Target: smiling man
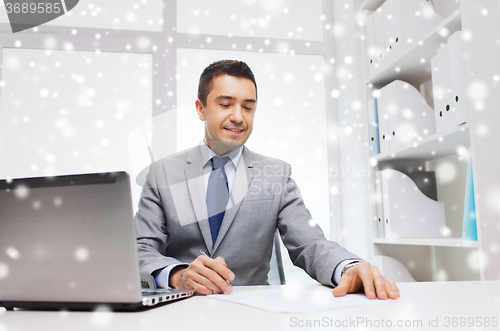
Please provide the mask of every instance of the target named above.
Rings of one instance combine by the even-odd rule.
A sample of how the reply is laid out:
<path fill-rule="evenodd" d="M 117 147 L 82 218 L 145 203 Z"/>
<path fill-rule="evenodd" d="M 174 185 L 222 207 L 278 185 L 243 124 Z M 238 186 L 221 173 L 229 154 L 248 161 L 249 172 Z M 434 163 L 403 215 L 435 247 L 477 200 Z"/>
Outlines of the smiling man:
<path fill-rule="evenodd" d="M 215 77 L 207 84 L 211 88 L 209 94 L 205 95 L 205 88 L 200 88 L 199 97 L 195 104 L 200 120 L 205 121 L 205 142 L 217 155 L 223 155 L 230 151 L 243 146 L 251 134 L 253 126 L 253 121 L 257 103 L 256 96 L 256 85 L 250 79 L 226 75 L 220 75 Z"/>
<path fill-rule="evenodd" d="M 158 287 L 191 288 L 202 294 L 230 293 L 233 285 L 266 285 L 275 231 L 278 230 L 293 262 L 322 284 L 334 286 L 333 295 L 338 296 L 363 290 L 369 298 L 399 298 L 398 288 L 382 276 L 377 269 L 335 243 L 327 240 L 305 206 L 299 190 L 291 176 L 291 168 L 286 162 L 249 151 L 244 145 L 251 134 L 257 103 L 257 87 L 253 73 L 243 61 L 223 60 L 211 64 L 203 72 L 200 78 L 196 106 L 198 116 L 205 124 L 204 138 L 199 146 L 155 162 L 150 168 L 136 216 L 139 256 L 142 272 L 153 275 Z"/>

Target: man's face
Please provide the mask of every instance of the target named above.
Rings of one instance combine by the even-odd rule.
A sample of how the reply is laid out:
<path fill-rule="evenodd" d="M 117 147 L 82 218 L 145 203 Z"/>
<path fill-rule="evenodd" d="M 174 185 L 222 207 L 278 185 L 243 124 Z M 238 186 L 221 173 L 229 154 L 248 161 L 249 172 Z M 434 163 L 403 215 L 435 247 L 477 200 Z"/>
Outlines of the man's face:
<path fill-rule="evenodd" d="M 222 155 L 245 144 L 253 129 L 253 121 L 256 108 L 256 90 L 254 84 L 251 80 L 244 78 L 239 78 L 227 75 L 221 75 L 212 80 L 213 87 L 207 98 L 205 107 L 200 100 L 196 101 L 197 112 L 200 120 L 205 121 L 205 140 L 208 146 L 217 154 Z"/>

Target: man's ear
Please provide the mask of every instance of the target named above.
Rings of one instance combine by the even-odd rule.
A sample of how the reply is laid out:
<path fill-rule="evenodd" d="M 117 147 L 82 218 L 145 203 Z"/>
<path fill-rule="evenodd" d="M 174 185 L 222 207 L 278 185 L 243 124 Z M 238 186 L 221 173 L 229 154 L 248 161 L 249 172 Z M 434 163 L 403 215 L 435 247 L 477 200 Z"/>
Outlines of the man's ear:
<path fill-rule="evenodd" d="M 204 109 L 203 102 L 202 104 L 201 100 L 197 99 L 195 103 L 195 104 L 197 111 L 198 116 L 201 121 L 205 121 Z"/>

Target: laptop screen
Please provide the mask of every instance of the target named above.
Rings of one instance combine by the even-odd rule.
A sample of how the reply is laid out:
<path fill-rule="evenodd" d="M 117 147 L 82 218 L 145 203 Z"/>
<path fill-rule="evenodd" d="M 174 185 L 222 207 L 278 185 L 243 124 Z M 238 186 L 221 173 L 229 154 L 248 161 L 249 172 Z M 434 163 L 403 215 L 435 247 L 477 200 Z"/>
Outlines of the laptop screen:
<path fill-rule="evenodd" d="M 0 300 L 25 301 L 98 302 L 141 302 L 140 281 L 137 254 L 137 248 L 130 190 L 129 176 L 124 172 L 93 174 L 7 180 L 0 181 L 0 272 Z"/>

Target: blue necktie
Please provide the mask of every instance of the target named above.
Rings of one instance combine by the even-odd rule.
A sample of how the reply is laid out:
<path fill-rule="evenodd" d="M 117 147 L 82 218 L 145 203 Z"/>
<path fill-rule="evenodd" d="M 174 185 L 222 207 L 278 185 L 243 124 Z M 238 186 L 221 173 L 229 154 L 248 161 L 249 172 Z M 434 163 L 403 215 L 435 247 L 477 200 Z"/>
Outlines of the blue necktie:
<path fill-rule="evenodd" d="M 215 156 L 211 159 L 212 167 L 212 171 L 209 177 L 206 200 L 213 246 L 215 244 L 222 222 L 229 196 L 228 186 L 226 176 L 224 169 L 225 164 L 229 161 L 229 157 L 219 157 Z"/>

